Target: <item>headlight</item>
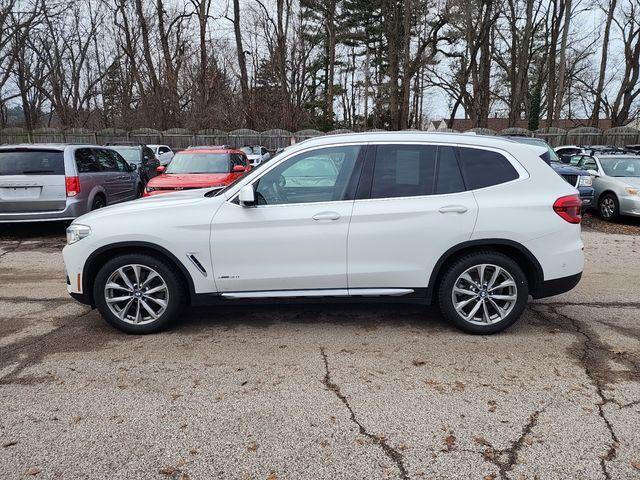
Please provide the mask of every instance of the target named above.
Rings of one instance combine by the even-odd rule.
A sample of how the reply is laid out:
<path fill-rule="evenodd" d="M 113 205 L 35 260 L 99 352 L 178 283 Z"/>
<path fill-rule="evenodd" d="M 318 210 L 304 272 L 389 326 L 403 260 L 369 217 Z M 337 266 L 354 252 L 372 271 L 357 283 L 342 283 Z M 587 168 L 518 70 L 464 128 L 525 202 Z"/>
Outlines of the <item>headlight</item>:
<path fill-rule="evenodd" d="M 627 187 L 625 189 L 628 194 L 631 195 L 640 196 L 640 189 L 637 188 Z"/>
<path fill-rule="evenodd" d="M 147 193 L 152 192 L 156 190 L 156 188 L 147 186 L 146 188 L 145 186 L 145 189 Z"/>
<path fill-rule="evenodd" d="M 589 175 L 583 175 L 579 176 L 578 186 L 580 186 L 589 187 L 593 185 L 593 178 Z"/>
<path fill-rule="evenodd" d="M 78 224 L 71 224 L 66 230 L 67 244 L 70 245 L 86 237 L 91 233 L 91 229 L 89 226 Z"/>

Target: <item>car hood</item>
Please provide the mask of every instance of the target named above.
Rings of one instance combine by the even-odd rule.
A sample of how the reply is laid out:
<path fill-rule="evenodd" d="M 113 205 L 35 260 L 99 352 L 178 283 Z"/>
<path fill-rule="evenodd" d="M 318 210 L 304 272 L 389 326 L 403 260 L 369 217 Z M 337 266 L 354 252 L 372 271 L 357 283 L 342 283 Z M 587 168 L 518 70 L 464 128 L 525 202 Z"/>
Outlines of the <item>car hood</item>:
<path fill-rule="evenodd" d="M 561 163 L 555 162 L 551 162 L 550 166 L 559 174 L 572 175 L 590 175 L 586 171 L 577 167 L 568 165 Z"/>
<path fill-rule="evenodd" d="M 629 186 L 636 188 L 640 188 L 640 177 L 612 177 L 612 178 L 628 185 Z"/>
<path fill-rule="evenodd" d="M 145 215 L 151 211 L 161 209 L 175 213 L 177 209 L 189 208 L 206 200 L 213 200 L 210 198 L 206 198 L 205 195 L 211 189 L 194 189 L 190 190 L 142 198 L 113 205 L 90 212 L 77 218 L 73 223 L 85 224 L 89 225 L 104 218 L 117 216 L 125 218 L 129 220 L 136 215 Z M 222 195 L 219 200 L 220 202 L 224 201 Z"/>
<path fill-rule="evenodd" d="M 156 188 L 182 187 L 193 188 L 202 188 L 214 186 L 217 186 L 228 183 L 232 177 L 230 173 L 208 174 L 163 174 L 155 177 L 149 181 L 148 186 Z"/>

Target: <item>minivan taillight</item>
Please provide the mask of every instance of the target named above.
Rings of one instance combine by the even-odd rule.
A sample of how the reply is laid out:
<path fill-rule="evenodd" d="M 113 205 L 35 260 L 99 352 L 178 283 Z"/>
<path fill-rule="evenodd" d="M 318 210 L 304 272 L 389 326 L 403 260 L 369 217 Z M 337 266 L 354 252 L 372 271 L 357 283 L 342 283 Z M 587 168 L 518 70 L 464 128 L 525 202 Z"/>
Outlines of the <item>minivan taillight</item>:
<path fill-rule="evenodd" d="M 66 197 L 74 197 L 80 193 L 80 182 L 78 176 L 71 177 L 65 177 Z"/>
<path fill-rule="evenodd" d="M 569 195 L 558 198 L 554 203 L 553 206 L 554 211 L 567 222 L 574 224 L 579 224 L 581 221 L 581 213 L 582 203 L 579 195 Z"/>

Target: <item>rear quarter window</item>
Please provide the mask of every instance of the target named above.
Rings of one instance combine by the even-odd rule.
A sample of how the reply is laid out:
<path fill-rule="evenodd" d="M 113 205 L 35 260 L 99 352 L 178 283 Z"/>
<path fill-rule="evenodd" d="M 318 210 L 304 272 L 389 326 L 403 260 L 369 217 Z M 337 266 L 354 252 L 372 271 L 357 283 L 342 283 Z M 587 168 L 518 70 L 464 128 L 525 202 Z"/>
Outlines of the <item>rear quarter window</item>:
<path fill-rule="evenodd" d="M 501 184 L 514 180 L 518 178 L 518 173 L 508 160 L 502 154 L 492 151 L 478 148 L 460 147 L 459 152 L 460 163 L 465 184 L 469 190 L 473 190 Z"/>
<path fill-rule="evenodd" d="M 0 175 L 65 175 L 64 158 L 63 152 L 51 150 L 4 150 L 0 151 Z"/>

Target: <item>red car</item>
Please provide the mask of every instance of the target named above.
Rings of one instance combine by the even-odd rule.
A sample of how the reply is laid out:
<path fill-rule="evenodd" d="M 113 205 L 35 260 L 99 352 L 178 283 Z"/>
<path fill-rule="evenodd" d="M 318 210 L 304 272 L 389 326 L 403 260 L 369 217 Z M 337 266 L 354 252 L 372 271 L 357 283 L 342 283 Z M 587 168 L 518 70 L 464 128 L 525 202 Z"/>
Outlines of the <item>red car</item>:
<path fill-rule="evenodd" d="M 226 186 L 249 171 L 251 166 L 247 156 L 241 151 L 224 147 L 213 147 L 207 148 L 199 147 L 197 148 L 190 148 L 175 154 L 168 166 L 161 166 L 156 169 L 162 174 L 150 180 L 145 189 L 144 196 L 149 196 L 158 194 L 190 189 Z"/>

